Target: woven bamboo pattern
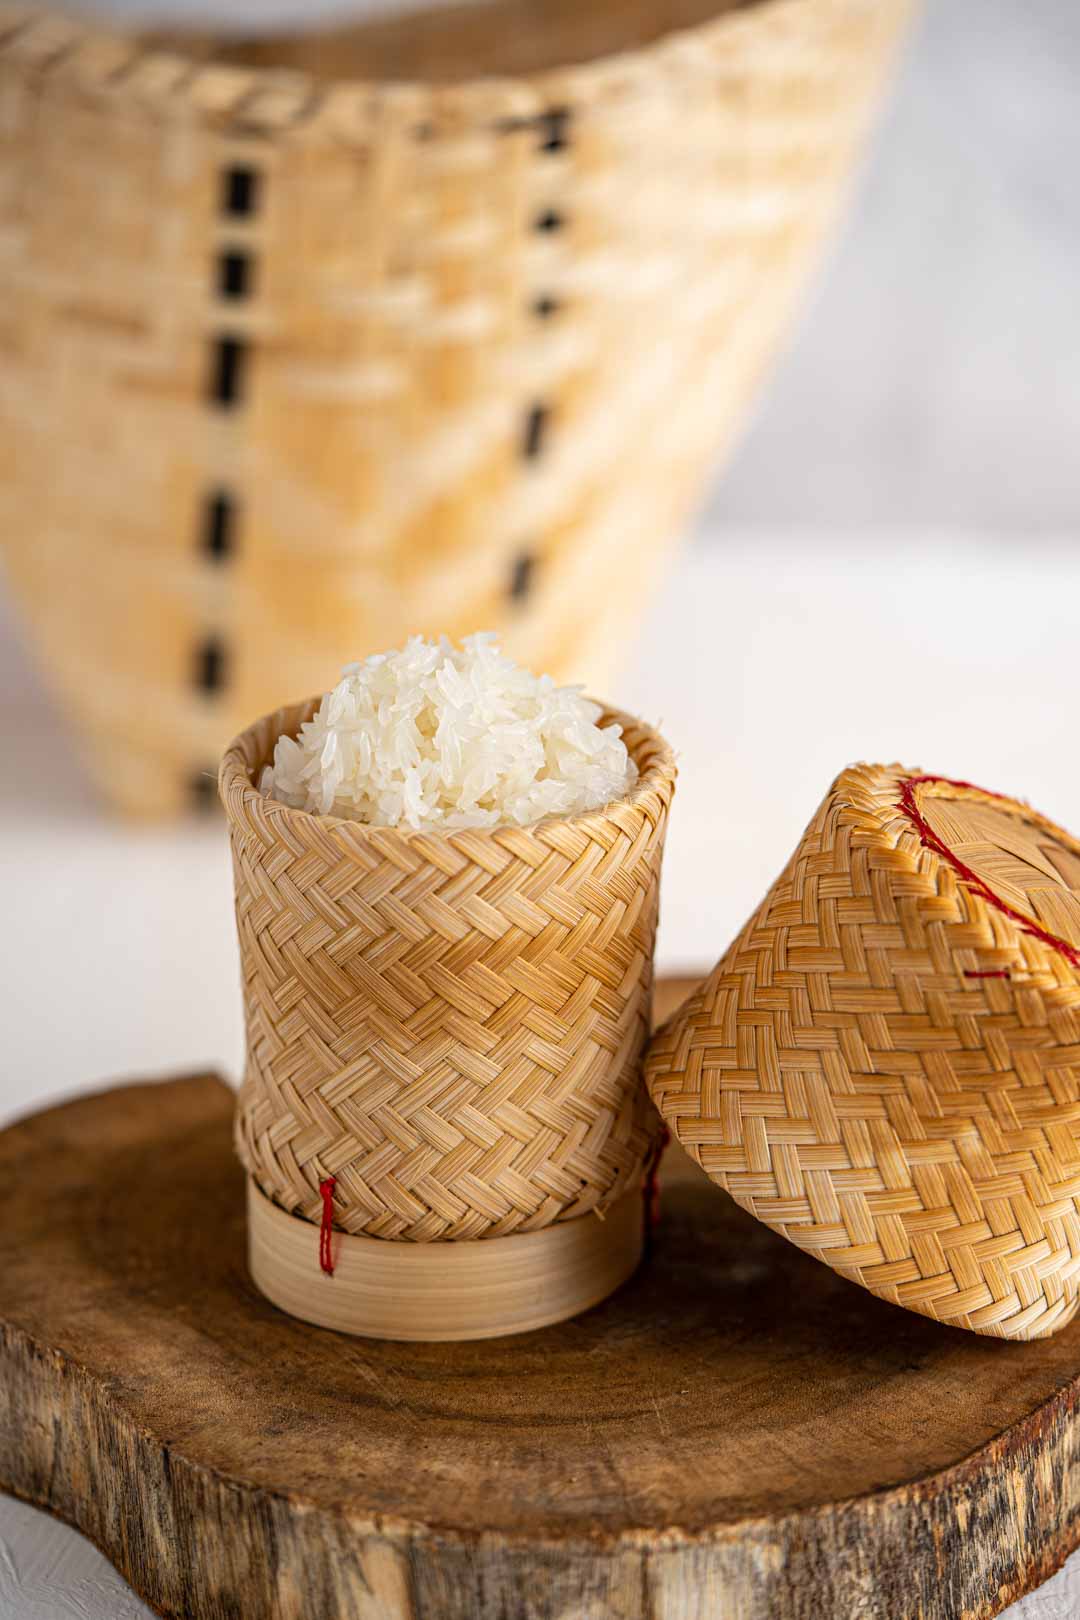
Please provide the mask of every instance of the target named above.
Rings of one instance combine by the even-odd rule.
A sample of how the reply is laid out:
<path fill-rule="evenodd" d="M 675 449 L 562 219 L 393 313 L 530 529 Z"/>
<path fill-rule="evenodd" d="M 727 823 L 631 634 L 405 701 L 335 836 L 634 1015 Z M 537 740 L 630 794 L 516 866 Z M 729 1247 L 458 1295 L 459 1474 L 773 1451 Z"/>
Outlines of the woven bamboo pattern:
<path fill-rule="evenodd" d="M 210 792 L 221 748 L 251 717 L 324 683 L 326 669 L 421 633 L 498 629 L 518 662 L 602 690 L 705 477 L 736 429 L 840 197 L 907 0 L 680 0 L 673 4 L 503 0 L 332 32 L 244 44 L 124 37 L 0 0 L 0 543 L 41 656 L 87 745 L 88 763 L 111 802 L 135 813 L 169 813 Z"/>
<path fill-rule="evenodd" d="M 1027 806 L 966 784 L 890 766 L 859 765 L 844 772 L 832 787 L 787 868 L 705 983 L 657 1035 L 646 1060 L 650 1093 L 680 1142 L 739 1204 L 799 1247 L 884 1299 L 957 1327 L 1006 1338 L 1029 1339 L 1053 1333 L 1075 1314 L 1080 1251 L 1080 843 Z"/>
<path fill-rule="evenodd" d="M 538 824 L 435 834 L 316 816 L 270 801 L 252 785 L 282 731 L 294 735 L 315 702 L 270 715 L 240 736 L 225 754 L 219 779 L 231 837 L 247 1031 L 247 1065 L 237 1113 L 237 1148 L 244 1165 L 272 1201 L 317 1223 L 321 1216 L 320 1180 L 334 1176 L 334 1223 L 346 1232 L 413 1241 L 497 1237 L 604 1210 L 640 1181 L 660 1127 L 642 1083 L 642 1058 L 648 1036 L 661 857 L 676 769 L 667 743 L 642 723 L 614 712 L 641 774 L 631 794 L 602 811 Z"/>

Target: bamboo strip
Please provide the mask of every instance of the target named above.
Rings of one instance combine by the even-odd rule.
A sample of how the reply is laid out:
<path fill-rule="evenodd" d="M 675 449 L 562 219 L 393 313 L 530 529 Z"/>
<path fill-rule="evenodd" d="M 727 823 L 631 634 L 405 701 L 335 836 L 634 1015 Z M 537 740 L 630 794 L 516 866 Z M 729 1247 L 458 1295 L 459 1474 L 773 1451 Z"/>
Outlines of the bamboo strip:
<path fill-rule="evenodd" d="M 338 1231 L 333 1238 L 334 1274 L 319 1270 L 317 1227 L 273 1204 L 248 1178 L 249 1265 L 254 1282 L 269 1300 L 290 1314 L 325 1328 L 367 1337 L 430 1342 L 489 1338 L 530 1331 L 574 1316 L 603 1300 L 634 1272 L 642 1255 L 644 1224 L 642 1194 L 632 1191 L 616 1201 L 602 1220 L 591 1214 L 532 1232 L 516 1233 L 478 1243 L 402 1244 Z"/>

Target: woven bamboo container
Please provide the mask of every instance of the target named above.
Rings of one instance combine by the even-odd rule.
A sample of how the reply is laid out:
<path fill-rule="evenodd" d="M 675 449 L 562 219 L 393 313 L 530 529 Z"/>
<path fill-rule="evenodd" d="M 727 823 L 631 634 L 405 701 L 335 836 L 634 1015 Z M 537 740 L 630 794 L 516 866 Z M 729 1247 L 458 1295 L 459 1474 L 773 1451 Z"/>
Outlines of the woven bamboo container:
<path fill-rule="evenodd" d="M 1022 803 L 953 780 L 892 767 L 862 765 L 843 772 L 824 800 L 787 868 L 706 982 L 655 1038 L 646 1064 L 652 1096 L 679 1140 L 735 1201 L 799 1247 L 883 1298 L 956 1327 L 1015 1340 L 1048 1336 L 1076 1313 L 1080 1242 L 1080 842 Z"/>
<path fill-rule="evenodd" d="M 841 192 L 907 0 L 609 0 L 583 8 L 566 0 L 499 0 L 314 35 L 250 43 L 112 36 L 37 9 L 0 4 L 0 542 L 29 626 L 106 796 L 129 812 L 169 813 L 208 791 L 222 746 L 249 718 L 323 682 L 327 667 L 423 632 L 496 628 L 517 660 L 600 690 L 699 487 L 738 425 Z"/>
<path fill-rule="evenodd" d="M 675 773 L 671 751 L 657 733 L 615 713 L 641 775 L 629 796 L 599 812 L 516 827 L 427 834 L 311 815 L 268 800 L 254 785 L 280 734 L 294 735 L 316 703 L 276 712 L 246 731 L 227 749 L 219 778 L 232 844 L 247 1031 L 247 1064 L 237 1115 L 237 1149 L 250 1178 L 251 1254 L 254 1279 L 274 1301 L 311 1320 L 387 1338 L 480 1337 L 557 1320 L 597 1301 L 626 1277 L 640 1258 L 643 1226 L 641 1186 L 661 1128 L 642 1084 L 642 1059 L 648 1036 L 660 864 Z M 334 1275 L 319 1268 L 319 1227 L 325 1218 L 333 1233 Z"/>

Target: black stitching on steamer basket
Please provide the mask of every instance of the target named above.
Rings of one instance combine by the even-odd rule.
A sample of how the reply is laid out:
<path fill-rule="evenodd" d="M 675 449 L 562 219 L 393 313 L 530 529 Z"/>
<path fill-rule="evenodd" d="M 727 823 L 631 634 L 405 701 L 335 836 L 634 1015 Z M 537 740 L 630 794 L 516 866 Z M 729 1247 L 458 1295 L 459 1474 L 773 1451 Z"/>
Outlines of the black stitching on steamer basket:
<path fill-rule="evenodd" d="M 544 403 L 537 403 L 531 407 L 526 416 L 522 444 L 522 454 L 526 460 L 536 460 L 542 453 L 550 419 L 550 410 Z"/>
<path fill-rule="evenodd" d="M 531 593 L 534 581 L 537 562 L 536 554 L 526 551 L 519 554 L 514 560 L 512 567 L 509 594 L 510 600 L 515 603 L 523 603 Z"/>
<path fill-rule="evenodd" d="M 224 489 L 212 492 L 207 498 L 204 515 L 203 548 L 210 559 L 217 563 L 226 561 L 235 550 L 236 505 L 231 495 Z"/>
<path fill-rule="evenodd" d="M 232 218 L 249 218 L 257 212 L 260 186 L 260 176 L 258 171 L 247 165 L 232 165 L 224 171 L 222 181 L 221 213 Z"/>
<path fill-rule="evenodd" d="M 251 295 L 252 277 L 252 260 L 246 252 L 240 250 L 232 249 L 223 252 L 218 261 L 218 293 L 224 298 L 232 300 L 241 300 Z"/>
<path fill-rule="evenodd" d="M 541 115 L 538 121 L 540 133 L 539 149 L 543 152 L 552 153 L 564 150 L 569 146 L 568 130 L 570 115 L 569 108 L 554 108 Z"/>
<path fill-rule="evenodd" d="M 242 400 L 246 368 L 247 344 L 242 338 L 225 335 L 217 339 L 213 348 L 210 384 L 210 396 L 213 403 L 225 408 L 232 408 Z"/>
<path fill-rule="evenodd" d="M 221 637 L 211 633 L 197 646 L 195 657 L 195 684 L 198 690 L 207 695 L 218 694 L 226 685 L 227 661 L 225 645 Z"/>

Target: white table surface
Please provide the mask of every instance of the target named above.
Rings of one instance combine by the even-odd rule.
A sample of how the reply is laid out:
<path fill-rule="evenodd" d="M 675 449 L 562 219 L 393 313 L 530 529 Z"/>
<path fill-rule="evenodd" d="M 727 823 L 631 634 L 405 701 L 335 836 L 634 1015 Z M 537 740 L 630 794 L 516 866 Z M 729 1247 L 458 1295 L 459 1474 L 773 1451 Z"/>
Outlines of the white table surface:
<path fill-rule="evenodd" d="M 660 724 L 679 751 L 681 773 L 666 859 L 659 966 L 668 970 L 712 963 L 781 867 L 836 771 L 855 758 L 903 761 L 1021 794 L 1065 825 L 1080 826 L 1080 760 L 1072 708 L 1080 554 L 1069 544 L 976 540 L 941 534 L 831 545 L 768 534 L 716 535 L 683 555 L 613 698 Z M 243 1046 L 225 830 L 219 821 L 135 829 L 104 817 L 80 775 L 70 742 L 0 605 L 0 883 L 7 925 L 0 941 L 0 1005 L 6 1061 L 0 1076 L 0 1125 L 18 1114 L 121 1075 L 145 1076 L 213 1064 L 235 1079 Z M 0 1496 L 0 1620 L 129 1620 L 150 1614 L 86 1540 L 34 1510 Z M 1010 1620 L 1075 1620 L 1080 1614 L 1080 1554 L 1059 1576 L 1009 1612 Z"/>

